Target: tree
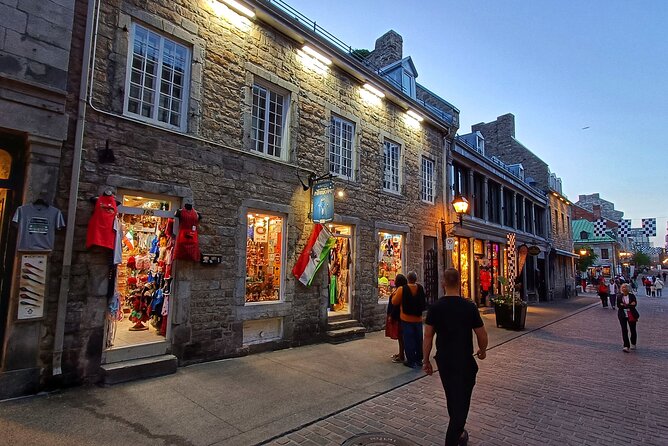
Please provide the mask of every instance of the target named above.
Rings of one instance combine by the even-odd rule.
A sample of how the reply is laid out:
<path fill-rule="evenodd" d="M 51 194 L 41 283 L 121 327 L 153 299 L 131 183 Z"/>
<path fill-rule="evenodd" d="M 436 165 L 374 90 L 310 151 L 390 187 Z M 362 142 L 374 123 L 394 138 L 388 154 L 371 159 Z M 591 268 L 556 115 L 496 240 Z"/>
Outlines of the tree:
<path fill-rule="evenodd" d="M 598 258 L 598 254 L 594 253 L 591 247 L 586 246 L 579 249 L 587 252 L 584 254 L 580 254 L 580 258 L 577 261 L 577 267 L 578 271 L 582 272 L 586 272 L 589 267 L 593 266 L 595 262 Z"/>
<path fill-rule="evenodd" d="M 636 267 L 647 266 L 651 265 L 651 260 L 649 256 L 647 254 L 640 252 L 636 252 L 633 256 L 633 261 Z"/>
<path fill-rule="evenodd" d="M 364 59 L 372 52 L 367 49 L 356 49 L 351 52 L 352 55 L 357 57 L 360 59 Z"/>

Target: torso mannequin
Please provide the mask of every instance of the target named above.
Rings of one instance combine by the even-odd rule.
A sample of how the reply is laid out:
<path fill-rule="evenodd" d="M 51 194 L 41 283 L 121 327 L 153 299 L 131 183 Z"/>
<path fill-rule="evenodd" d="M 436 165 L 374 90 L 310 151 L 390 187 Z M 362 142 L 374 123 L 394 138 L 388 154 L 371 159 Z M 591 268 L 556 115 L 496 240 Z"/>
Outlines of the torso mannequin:
<path fill-rule="evenodd" d="M 192 204 L 186 204 L 183 209 L 177 210 L 175 215 L 179 220 L 179 231 L 174 252 L 174 258 L 194 261 L 199 262 L 201 257 L 198 240 L 198 232 L 197 227 L 201 216 L 195 209 L 194 211 Z"/>

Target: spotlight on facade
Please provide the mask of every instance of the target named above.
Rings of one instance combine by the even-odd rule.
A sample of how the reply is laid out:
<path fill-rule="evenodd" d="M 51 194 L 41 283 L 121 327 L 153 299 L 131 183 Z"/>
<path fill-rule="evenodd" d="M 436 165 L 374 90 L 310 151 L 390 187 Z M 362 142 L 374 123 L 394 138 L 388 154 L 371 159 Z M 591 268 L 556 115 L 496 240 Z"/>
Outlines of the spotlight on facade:
<path fill-rule="evenodd" d="M 416 120 L 419 122 L 421 122 L 425 119 L 424 118 L 412 110 L 409 110 L 405 113 L 407 113 L 407 115 Z"/>
<path fill-rule="evenodd" d="M 385 94 L 381 91 L 372 85 L 368 83 L 363 84 L 363 88 L 371 93 L 375 96 L 379 98 L 384 98 Z"/>
<path fill-rule="evenodd" d="M 243 4 L 235 0 L 219 0 L 234 11 L 248 18 L 252 18 L 255 17 L 255 12 Z"/>
<path fill-rule="evenodd" d="M 314 58 L 323 64 L 328 66 L 332 64 L 332 61 L 328 58 L 322 55 L 309 46 L 308 45 L 304 45 L 302 49 L 303 52 Z"/>

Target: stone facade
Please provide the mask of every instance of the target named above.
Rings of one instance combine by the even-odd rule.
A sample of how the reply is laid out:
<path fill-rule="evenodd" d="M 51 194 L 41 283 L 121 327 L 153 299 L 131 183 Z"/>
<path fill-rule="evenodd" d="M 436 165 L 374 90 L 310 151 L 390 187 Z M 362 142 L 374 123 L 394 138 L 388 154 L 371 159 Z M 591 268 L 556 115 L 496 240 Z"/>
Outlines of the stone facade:
<path fill-rule="evenodd" d="M 383 327 L 387 301 L 378 301 L 379 230 L 404 234 L 404 272 L 414 268 L 423 277 L 424 241 L 428 236 L 440 240 L 437 223 L 444 218 L 442 174 L 443 139 L 455 133 L 449 123 L 426 120 L 419 125 L 405 118 L 405 108 L 392 102 L 390 90 L 385 101 L 369 102 L 362 93 L 360 79 L 375 76 L 363 70 L 354 76 L 335 63 L 324 70 L 311 70 L 298 53 L 304 43 L 294 40 L 297 34 L 317 47 L 330 48 L 273 6 L 252 3 L 278 19 L 276 29 L 259 20 L 246 21 L 237 16 L 217 15 L 212 9 L 185 0 L 152 2 L 103 0 L 101 5 L 94 63 L 92 94 L 85 127 L 82 165 L 74 237 L 70 292 L 68 296 L 62 373 L 58 381 L 51 381 L 52 338 L 45 338 L 40 345 L 40 365 L 46 385 L 62 385 L 96 380 L 105 355 L 104 344 L 110 255 L 106 250 L 84 248 L 87 224 L 94 206 L 88 200 L 106 190 L 171 197 L 179 206 L 190 201 L 202 216 L 199 232 L 201 251 L 221 255 L 222 263 L 216 267 L 178 260 L 174 265 L 168 352 L 177 355 L 180 365 L 247 354 L 258 350 L 293 346 L 322 340 L 327 324 L 327 273 L 322 268 L 311 287 L 304 287 L 289 273 L 314 228 L 309 218 L 310 192 L 304 191 L 298 179 L 329 172 L 329 125 L 334 115 L 354 123 L 355 167 L 352 179 L 334 178 L 336 189 L 345 189 L 345 198 L 336 198 L 335 221 L 354 227 L 354 246 L 351 315 L 371 331 Z M 145 122 L 126 113 L 128 51 L 135 22 L 188 48 L 192 54 L 186 124 L 180 128 Z M 245 303 L 247 213 L 251 210 L 279 213 L 287 221 L 283 273 L 283 292 L 280 302 L 249 305 Z M 284 154 L 279 160 L 251 150 L 253 84 L 271 86 L 289 97 Z M 401 187 L 399 193 L 383 191 L 383 143 L 389 140 L 401 146 Z M 244 326 L 248 321 L 281 320 L 281 338 L 262 344 L 244 344 Z M 422 157 L 435 162 L 434 203 L 420 200 Z M 55 193 L 63 198 L 68 193 L 68 156 Z M 52 334 L 55 324 L 55 312 L 49 311 L 42 330 Z M 72 47 L 82 48 L 84 32 L 76 32 Z M 75 29 L 84 29 L 85 14 L 76 14 Z M 113 161 L 99 155 L 107 147 L 113 154 Z M 78 85 L 78 73 L 71 73 L 71 85 Z M 330 53 L 347 63 L 348 54 Z M 71 64 L 81 64 L 78 51 Z M 78 1 L 78 9 L 84 11 L 86 2 Z M 72 151 L 73 139 L 65 147 Z"/>
<path fill-rule="evenodd" d="M 53 333 L 48 330 L 41 319 L 18 320 L 19 294 L 18 286 L 20 254 L 16 250 L 16 231 L 10 221 L 17 207 L 41 199 L 63 210 L 67 205 L 67 189 L 63 195 L 57 193 L 64 158 L 63 143 L 68 137 L 70 115 L 66 107 L 71 42 L 75 4 L 74 0 L 0 0 L 0 130 L 0 152 L 2 160 L 11 160 L 10 177 L 0 179 L 3 206 L 0 210 L 0 254 L 3 277 L 0 298 L 0 399 L 37 391 L 40 384 L 42 365 L 39 354 L 44 345 L 53 345 Z M 58 234 L 54 248 L 48 257 L 48 271 L 44 296 L 45 311 L 55 319 L 58 299 L 58 288 L 62 265 L 62 235 Z"/>
<path fill-rule="evenodd" d="M 595 194 L 583 195 L 579 195 L 577 205 L 592 212 L 597 213 L 594 211 L 598 210 L 598 214 L 602 217 L 617 223 L 623 218 L 625 212 L 616 210 L 615 209 L 614 203 L 608 201 L 601 198 L 599 193 L 593 193 Z"/>

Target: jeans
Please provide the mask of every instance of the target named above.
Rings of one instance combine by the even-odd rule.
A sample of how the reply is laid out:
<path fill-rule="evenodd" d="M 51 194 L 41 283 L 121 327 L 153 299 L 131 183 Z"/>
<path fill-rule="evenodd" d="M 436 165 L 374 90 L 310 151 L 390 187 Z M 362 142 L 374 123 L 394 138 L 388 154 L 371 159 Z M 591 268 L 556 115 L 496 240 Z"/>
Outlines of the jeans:
<path fill-rule="evenodd" d="M 616 304 L 616 294 L 610 294 L 609 297 L 610 306 L 613 308 L 615 308 Z"/>
<path fill-rule="evenodd" d="M 657 288 L 656 291 L 656 296 L 658 297 L 662 297 L 662 287 L 661 289 Z"/>
<path fill-rule="evenodd" d="M 624 347 L 630 347 L 630 344 L 635 345 L 637 341 L 637 337 L 636 326 L 637 322 L 631 322 L 626 318 L 620 318 L 620 325 L 621 325 Z M 628 332 L 630 328 L 631 335 L 630 340 L 629 344 L 629 337 Z M 628 328 L 626 327 L 628 323 Z"/>
<path fill-rule="evenodd" d="M 453 446 L 457 445 L 465 426 L 470 406 L 472 392 L 475 385 L 476 375 L 477 372 L 475 363 L 473 367 L 458 365 L 461 367 L 454 370 L 448 368 L 447 364 L 437 359 L 438 370 L 445 393 L 449 418 L 449 422 L 446 434 L 445 443 L 446 446 Z"/>
<path fill-rule="evenodd" d="M 421 365 L 422 361 L 422 356 L 423 326 L 422 322 L 409 322 L 401 321 L 402 332 L 404 341 L 404 345 L 406 360 L 407 363 L 412 366 L 417 365 Z"/>

